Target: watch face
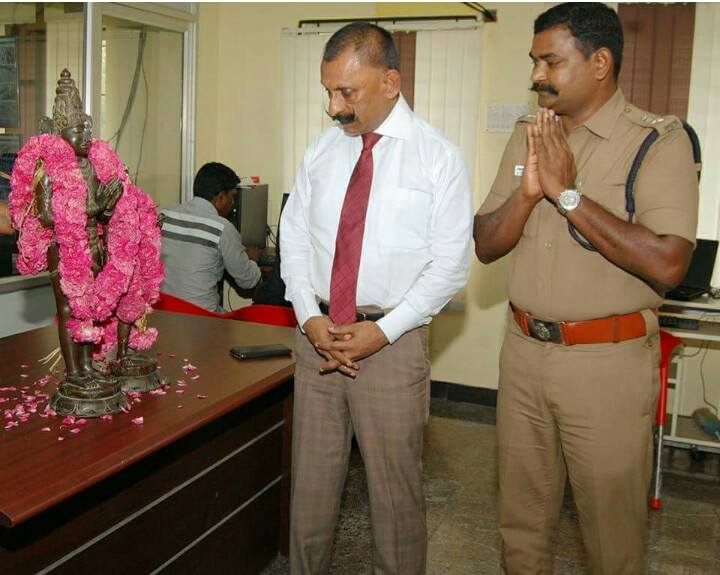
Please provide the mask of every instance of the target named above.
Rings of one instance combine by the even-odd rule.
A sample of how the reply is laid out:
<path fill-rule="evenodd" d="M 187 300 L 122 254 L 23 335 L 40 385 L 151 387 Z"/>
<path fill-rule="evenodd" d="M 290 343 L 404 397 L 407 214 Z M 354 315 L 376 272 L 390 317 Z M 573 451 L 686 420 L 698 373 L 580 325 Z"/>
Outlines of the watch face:
<path fill-rule="evenodd" d="M 581 195 L 575 190 L 564 190 L 560 195 L 558 199 L 560 205 L 564 210 L 568 211 L 573 210 L 579 206 Z"/>

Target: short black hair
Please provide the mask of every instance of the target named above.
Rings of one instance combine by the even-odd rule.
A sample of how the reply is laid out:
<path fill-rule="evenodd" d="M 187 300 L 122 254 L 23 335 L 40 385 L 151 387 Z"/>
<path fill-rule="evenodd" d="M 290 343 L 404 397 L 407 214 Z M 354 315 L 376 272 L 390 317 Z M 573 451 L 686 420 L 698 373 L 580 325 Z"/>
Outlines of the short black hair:
<path fill-rule="evenodd" d="M 604 3 L 587 3 L 576 2 L 560 4 L 551 8 L 542 14 L 535 20 L 534 29 L 535 34 L 556 26 L 566 26 L 578 44 L 581 51 L 586 59 L 594 52 L 603 47 L 607 48 L 612 54 L 614 62 L 614 77 L 616 81 L 621 69 L 624 40 L 622 26 L 616 12 Z"/>
<path fill-rule="evenodd" d="M 197 173 L 194 180 L 193 187 L 194 196 L 200 197 L 210 201 L 222 192 L 233 189 L 239 184 L 240 179 L 234 171 L 226 165 L 216 162 L 213 162 L 204 164 Z"/>
<path fill-rule="evenodd" d="M 394 70 L 400 70 L 400 61 L 390 33 L 381 27 L 366 21 L 359 21 L 348 24 L 334 33 L 326 44 L 323 55 L 323 62 L 330 62 L 350 48 L 360 55 L 364 63 L 376 67 L 382 67 Z"/>

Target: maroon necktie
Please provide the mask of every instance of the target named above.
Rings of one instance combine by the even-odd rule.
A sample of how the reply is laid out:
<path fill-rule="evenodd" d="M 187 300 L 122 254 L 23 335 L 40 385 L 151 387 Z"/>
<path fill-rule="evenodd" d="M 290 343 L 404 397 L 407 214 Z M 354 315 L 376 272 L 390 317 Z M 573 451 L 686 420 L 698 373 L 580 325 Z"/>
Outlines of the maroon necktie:
<path fill-rule="evenodd" d="M 334 323 L 340 325 L 350 324 L 356 322 L 356 293 L 366 215 L 373 175 L 373 164 L 372 149 L 382 136 L 375 133 L 362 134 L 363 148 L 350 179 L 342 208 L 336 240 L 336 245 L 331 278 L 329 316 Z"/>

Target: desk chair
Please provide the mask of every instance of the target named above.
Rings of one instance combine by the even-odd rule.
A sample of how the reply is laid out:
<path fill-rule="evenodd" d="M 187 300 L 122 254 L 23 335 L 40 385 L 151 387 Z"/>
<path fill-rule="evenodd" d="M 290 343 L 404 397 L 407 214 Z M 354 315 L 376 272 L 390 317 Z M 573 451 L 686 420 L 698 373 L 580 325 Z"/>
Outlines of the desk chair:
<path fill-rule="evenodd" d="M 222 313 L 210 311 L 181 298 L 161 292 L 158 301 L 153 305 L 154 309 L 187 314 L 213 317 L 281 326 L 296 327 L 297 323 L 293 309 L 288 307 L 268 305 L 253 305 L 244 307 L 228 312 Z"/>
<path fill-rule="evenodd" d="M 659 395 L 656 416 L 657 428 L 657 452 L 655 468 L 655 481 L 654 494 L 651 500 L 651 507 L 656 510 L 660 509 L 661 505 L 662 463 L 662 452 L 665 429 L 665 423 L 666 417 L 670 360 L 674 352 L 683 345 L 683 341 L 666 331 L 660 330 L 661 353 L 660 370 L 660 391 Z M 676 385 L 675 393 L 680 393 Z"/>
<path fill-rule="evenodd" d="M 233 312 L 233 319 L 244 321 L 260 323 L 280 326 L 297 327 L 297 321 L 293 309 L 289 307 L 270 305 L 250 305 L 238 309 Z"/>
<path fill-rule="evenodd" d="M 228 319 L 234 319 L 229 315 L 233 312 L 227 313 L 219 313 L 208 310 L 186 300 L 166 293 L 161 292 L 158 300 L 153 306 L 154 309 L 179 313 L 194 315 L 207 316 Z"/>

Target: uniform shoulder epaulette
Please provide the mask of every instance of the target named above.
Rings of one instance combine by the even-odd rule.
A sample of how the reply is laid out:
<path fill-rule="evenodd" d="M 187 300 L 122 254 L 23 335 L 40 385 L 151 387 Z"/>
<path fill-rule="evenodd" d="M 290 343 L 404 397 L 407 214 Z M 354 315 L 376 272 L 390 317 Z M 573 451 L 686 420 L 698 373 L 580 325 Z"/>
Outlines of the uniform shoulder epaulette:
<path fill-rule="evenodd" d="M 624 108 L 623 112 L 628 119 L 635 124 L 644 127 L 653 129 L 657 131 L 659 136 L 663 135 L 674 130 L 682 128 L 682 123 L 678 117 L 671 115 L 661 116 L 648 112 L 642 110 L 631 104 L 627 103 Z"/>
<path fill-rule="evenodd" d="M 536 114 L 527 114 L 522 116 L 517 119 L 516 123 L 536 123 Z"/>

